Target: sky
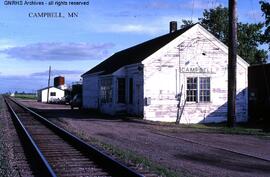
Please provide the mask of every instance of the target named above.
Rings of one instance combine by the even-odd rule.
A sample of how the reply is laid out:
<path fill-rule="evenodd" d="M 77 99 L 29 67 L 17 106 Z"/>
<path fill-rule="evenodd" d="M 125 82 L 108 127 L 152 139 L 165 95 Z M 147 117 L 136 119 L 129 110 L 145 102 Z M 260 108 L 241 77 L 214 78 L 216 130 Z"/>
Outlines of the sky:
<path fill-rule="evenodd" d="M 60 75 L 65 77 L 67 85 L 80 80 L 80 75 L 87 71 L 116 52 L 164 34 L 169 33 L 169 21 L 177 21 L 180 27 L 182 19 L 197 21 L 202 15 L 204 9 L 214 8 L 220 5 L 227 7 L 229 1 L 221 0 L 116 0 L 65 0 L 66 2 L 73 1 L 89 2 L 89 5 L 48 5 L 49 0 L 33 0 L 36 2 L 44 2 L 44 5 L 4 5 L 9 2 L 2 0 L 0 6 L 0 93 L 13 92 L 34 92 L 39 89 L 47 86 L 48 78 L 48 67 L 52 66 L 52 78 Z M 260 9 L 259 0 L 238 0 L 237 8 L 239 21 L 247 23 L 255 23 L 263 21 L 262 13 Z M 33 17 L 34 13 L 53 12 L 61 13 L 66 18 L 39 18 Z M 67 17 L 70 12 L 78 13 L 78 17 Z"/>

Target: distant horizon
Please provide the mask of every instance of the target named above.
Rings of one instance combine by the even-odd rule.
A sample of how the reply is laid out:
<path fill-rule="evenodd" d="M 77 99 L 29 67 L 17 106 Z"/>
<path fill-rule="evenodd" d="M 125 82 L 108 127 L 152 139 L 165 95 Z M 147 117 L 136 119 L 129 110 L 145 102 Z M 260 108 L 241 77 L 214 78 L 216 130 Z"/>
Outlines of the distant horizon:
<path fill-rule="evenodd" d="M 177 21 L 179 29 L 182 19 L 192 20 L 196 22 L 198 18 L 202 16 L 204 9 L 214 8 L 220 5 L 227 7 L 227 1 L 223 0 L 196 0 L 188 2 L 181 0 L 166 0 L 149 1 L 145 0 L 139 1 L 130 0 L 113 2 L 108 0 L 91 0 L 89 5 L 72 7 L 70 6 L 34 6 L 6 6 L 3 2 L 0 6 L 0 15 L 5 18 L 0 18 L 0 25 L 1 29 L 0 38 L 0 79 L 1 83 L 0 93 L 13 92 L 32 92 L 47 86 L 48 78 L 48 68 L 52 65 L 52 77 L 60 75 L 65 77 L 67 83 L 79 81 L 81 75 L 114 53 L 151 39 L 169 33 L 169 21 Z M 256 23 L 264 20 L 260 9 L 259 0 L 238 1 L 238 14 L 240 22 L 249 23 Z M 60 12 L 65 18 L 60 17 L 50 18 L 35 18 L 29 17 L 29 13 L 35 12 Z M 72 12 L 77 13 L 78 17 L 67 18 L 68 12 Z"/>

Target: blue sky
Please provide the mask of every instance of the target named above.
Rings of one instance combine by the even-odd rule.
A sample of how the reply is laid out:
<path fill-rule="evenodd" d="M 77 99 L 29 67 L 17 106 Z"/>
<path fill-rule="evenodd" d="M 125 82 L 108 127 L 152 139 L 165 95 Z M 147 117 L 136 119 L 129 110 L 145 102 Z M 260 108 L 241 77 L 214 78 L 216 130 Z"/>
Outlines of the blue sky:
<path fill-rule="evenodd" d="M 90 0 L 90 5 L 77 7 L 71 6 L 6 6 L 2 0 L 0 7 L 0 93 L 19 91 L 32 92 L 47 85 L 48 69 L 51 64 L 53 76 L 64 75 L 68 84 L 79 79 L 82 74 L 109 56 L 118 51 L 161 35 L 168 33 L 169 21 L 175 20 L 181 23 L 181 19 L 196 20 L 201 17 L 204 9 L 214 8 L 219 5 L 227 6 L 228 1 L 220 0 L 122 0 L 115 1 L 110 0 Z M 260 10 L 259 0 L 238 0 L 238 11 L 239 21 L 254 23 L 263 20 L 262 13 Z M 29 18 L 27 14 L 31 12 L 60 12 L 65 15 L 68 12 L 79 12 L 79 18 Z M 45 3 L 50 0 L 44 0 Z"/>

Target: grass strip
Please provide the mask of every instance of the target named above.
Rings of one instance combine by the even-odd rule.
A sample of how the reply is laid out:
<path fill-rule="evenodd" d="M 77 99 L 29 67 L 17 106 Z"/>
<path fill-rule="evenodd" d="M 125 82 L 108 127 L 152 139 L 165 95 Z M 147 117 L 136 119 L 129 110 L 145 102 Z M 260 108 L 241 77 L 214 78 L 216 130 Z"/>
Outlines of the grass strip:
<path fill-rule="evenodd" d="M 36 100 L 37 99 L 36 95 L 32 94 L 15 94 L 14 98 L 15 97 L 16 98 L 25 99 L 29 99 Z"/>
<path fill-rule="evenodd" d="M 103 142 L 95 138 L 88 136 L 87 134 L 80 130 L 73 130 L 75 129 L 68 124 L 68 123 L 61 119 L 59 119 L 59 120 L 64 128 L 70 131 L 75 134 L 79 137 L 86 141 L 91 142 L 91 144 L 102 149 L 107 153 L 115 157 L 121 161 L 127 164 L 129 164 L 138 168 L 139 169 L 143 169 L 156 174 L 160 177 L 183 177 L 192 176 L 187 173 L 189 172 L 181 171 L 182 172 L 172 170 L 168 168 L 154 162 L 143 156 L 139 155 L 132 151 L 128 150 L 121 149 L 116 146 L 106 143 Z"/>
<path fill-rule="evenodd" d="M 184 129 L 186 129 L 197 132 L 216 133 L 230 134 L 247 135 L 251 135 L 258 136 L 262 138 L 270 138 L 270 132 L 266 132 L 261 128 L 253 127 L 249 125 L 245 124 L 237 124 L 236 127 L 232 128 L 227 127 L 225 123 L 219 123 L 199 124 L 184 124 L 176 125 L 175 123 L 157 122 L 155 124 L 160 126 L 157 130 L 164 131 L 173 132 L 175 133 L 180 132 Z"/>
<path fill-rule="evenodd" d="M 263 136 L 270 137 L 270 133 L 268 132 L 264 132 L 262 129 L 258 128 L 253 128 L 245 127 L 245 125 L 239 125 L 233 128 L 226 127 L 224 124 L 191 124 L 187 125 L 182 125 L 179 127 L 185 128 L 189 128 L 208 131 L 213 132 L 228 134 L 233 134 L 248 135 Z"/>
<path fill-rule="evenodd" d="M 188 176 L 183 173 L 184 174 L 180 174 L 167 168 L 163 166 L 152 162 L 148 159 L 131 151 L 127 150 L 120 149 L 117 147 L 113 145 L 102 142 L 96 140 L 96 144 L 101 147 L 107 152 L 108 152 L 114 156 L 115 156 L 127 164 L 132 164 L 136 166 L 137 168 L 146 169 L 149 171 L 153 172 L 160 176 L 169 177 L 173 177 Z"/>

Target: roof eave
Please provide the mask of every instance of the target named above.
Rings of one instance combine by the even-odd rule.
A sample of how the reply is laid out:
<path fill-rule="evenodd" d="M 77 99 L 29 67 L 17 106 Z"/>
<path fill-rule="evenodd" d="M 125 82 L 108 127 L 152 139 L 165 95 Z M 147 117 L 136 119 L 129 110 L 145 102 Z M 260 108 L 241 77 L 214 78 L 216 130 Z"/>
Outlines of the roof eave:
<path fill-rule="evenodd" d="M 84 77 L 98 75 L 102 75 L 100 74 L 104 73 L 104 71 L 101 71 L 97 72 L 89 73 L 87 72 L 81 75 L 82 79 Z"/>

